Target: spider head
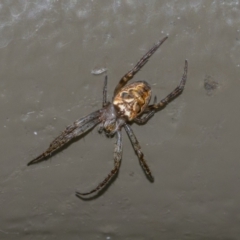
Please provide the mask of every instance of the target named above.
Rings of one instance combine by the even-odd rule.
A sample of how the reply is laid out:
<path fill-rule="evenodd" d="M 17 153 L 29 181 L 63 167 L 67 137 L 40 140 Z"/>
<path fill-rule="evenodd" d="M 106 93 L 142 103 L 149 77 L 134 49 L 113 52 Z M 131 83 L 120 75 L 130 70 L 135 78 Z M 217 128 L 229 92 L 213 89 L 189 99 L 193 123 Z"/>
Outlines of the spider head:
<path fill-rule="evenodd" d="M 105 109 L 101 117 L 102 123 L 102 127 L 101 127 L 105 132 L 107 136 L 113 136 L 116 132 L 116 131 L 120 130 L 121 126 L 126 122 L 123 119 L 119 118 L 118 117 L 116 109 L 114 105 L 113 104 L 109 104 Z"/>
<path fill-rule="evenodd" d="M 106 135 L 110 136 L 114 134 L 117 130 L 116 121 L 114 120 L 107 120 L 104 124 L 104 128 Z"/>

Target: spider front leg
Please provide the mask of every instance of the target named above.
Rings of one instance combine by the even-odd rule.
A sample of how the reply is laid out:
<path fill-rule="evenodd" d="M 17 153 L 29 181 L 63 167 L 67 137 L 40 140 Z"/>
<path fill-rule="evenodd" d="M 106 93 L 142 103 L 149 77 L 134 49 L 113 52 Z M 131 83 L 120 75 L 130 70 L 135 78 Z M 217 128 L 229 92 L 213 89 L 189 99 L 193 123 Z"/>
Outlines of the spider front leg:
<path fill-rule="evenodd" d="M 185 64 L 184 71 L 181 82 L 180 83 L 178 87 L 176 88 L 168 95 L 157 104 L 149 105 L 146 109 L 145 111 L 147 112 L 157 110 L 163 108 L 171 101 L 181 94 L 183 92 L 184 88 L 187 78 L 188 63 L 186 59 L 185 61 Z"/>
<path fill-rule="evenodd" d="M 146 64 L 149 59 L 156 51 L 168 37 L 165 37 L 153 46 L 140 60 L 135 66 L 133 69 L 132 69 L 121 78 L 119 82 L 114 91 L 114 96 L 116 96 L 118 92 L 119 92 L 122 87 L 126 85 L 128 81 L 130 81 L 139 70 Z"/>
<path fill-rule="evenodd" d="M 103 90 L 103 104 L 102 104 L 104 108 L 107 104 L 107 76 L 106 74 L 105 78 Z"/>
<path fill-rule="evenodd" d="M 42 161 L 56 151 L 68 143 L 70 140 L 83 134 L 92 128 L 100 122 L 99 117 L 101 113 L 101 109 L 92 113 L 87 116 L 80 119 L 76 121 L 71 125 L 70 125 L 63 131 L 61 135 L 60 135 L 52 142 L 47 150 L 36 158 L 31 161 L 27 164 L 28 166 Z"/>
<path fill-rule="evenodd" d="M 141 165 L 145 173 L 151 182 L 155 181 L 154 180 L 153 175 L 152 177 L 151 171 L 144 158 L 144 154 L 142 153 L 141 148 L 137 139 L 132 130 L 128 124 L 125 124 L 124 126 L 125 130 L 127 133 L 134 149 L 139 159 Z"/>
<path fill-rule="evenodd" d="M 96 188 L 89 192 L 85 193 L 76 192 L 76 196 L 79 197 L 91 194 L 104 188 L 118 171 L 120 167 L 122 156 L 122 135 L 121 131 L 117 131 L 116 135 L 117 139 L 115 144 L 114 153 L 114 167 L 112 171 L 109 174 Z"/>
<path fill-rule="evenodd" d="M 107 106 L 108 102 L 107 101 L 107 83 L 108 79 L 107 78 L 107 74 L 105 77 L 103 91 L 103 100 L 102 104 L 103 108 Z M 101 133 L 102 133 L 102 132 L 104 128 L 104 124 L 102 122 L 99 126 L 98 132 Z"/>

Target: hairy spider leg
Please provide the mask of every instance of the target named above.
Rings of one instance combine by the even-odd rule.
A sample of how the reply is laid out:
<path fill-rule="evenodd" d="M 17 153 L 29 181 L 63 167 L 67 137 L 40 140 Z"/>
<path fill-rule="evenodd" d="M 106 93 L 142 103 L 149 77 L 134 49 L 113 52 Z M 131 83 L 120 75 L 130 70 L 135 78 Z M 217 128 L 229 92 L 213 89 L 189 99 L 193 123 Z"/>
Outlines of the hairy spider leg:
<path fill-rule="evenodd" d="M 103 102 L 102 104 L 103 108 L 107 106 L 109 103 L 107 100 L 107 85 L 108 79 L 107 74 L 105 77 L 103 89 Z M 104 126 L 103 122 L 101 122 L 98 129 L 98 132 L 101 133 L 103 132 Z"/>
<path fill-rule="evenodd" d="M 139 159 L 141 165 L 146 175 L 149 179 L 151 181 L 155 180 L 154 179 L 151 173 L 151 171 L 144 158 L 144 155 L 141 150 L 141 147 L 133 131 L 129 125 L 127 124 L 124 125 L 125 130 L 127 133 L 134 149 Z"/>
<path fill-rule="evenodd" d="M 155 111 L 159 109 L 163 108 L 170 102 L 182 93 L 184 89 L 185 84 L 187 79 L 188 61 L 186 60 L 185 59 L 185 64 L 184 71 L 181 82 L 180 83 L 178 87 L 177 87 L 168 95 L 157 104 L 153 104 L 148 106 L 145 110 L 145 112 L 151 111 Z"/>
<path fill-rule="evenodd" d="M 89 192 L 85 193 L 76 192 L 76 196 L 81 196 L 88 195 L 100 190 L 106 186 L 113 177 L 118 171 L 120 167 L 122 156 L 122 135 L 121 131 L 117 131 L 116 136 L 116 141 L 114 149 L 114 167 L 110 173 L 108 175 L 96 188 Z"/>
<path fill-rule="evenodd" d="M 100 121 L 99 117 L 101 113 L 101 110 L 98 110 L 80 119 L 76 120 L 73 124 L 68 126 L 56 139 L 52 141 L 48 149 L 43 153 L 36 158 L 31 161 L 27 164 L 28 166 L 42 161 L 47 157 L 51 155 L 54 152 L 62 147 L 72 139 L 81 135 L 89 130 L 99 123 L 100 123 Z"/>
<path fill-rule="evenodd" d="M 155 110 L 153 110 L 149 112 L 144 116 L 138 117 L 133 120 L 135 122 L 138 124 L 143 124 L 147 122 L 155 113 Z M 154 99 L 153 104 L 156 104 L 157 100 L 157 98 L 155 95 Z"/>
<path fill-rule="evenodd" d="M 103 91 L 103 103 L 102 105 L 104 108 L 107 104 L 107 80 L 108 82 L 107 74 L 105 77 Z"/>
<path fill-rule="evenodd" d="M 146 64 L 149 59 L 162 44 L 168 37 L 164 37 L 164 38 L 154 45 L 140 60 L 135 66 L 135 67 L 125 74 L 120 80 L 114 91 L 114 95 L 115 97 L 120 90 L 120 89 L 126 85 L 128 81 L 130 81 L 139 70 Z"/>

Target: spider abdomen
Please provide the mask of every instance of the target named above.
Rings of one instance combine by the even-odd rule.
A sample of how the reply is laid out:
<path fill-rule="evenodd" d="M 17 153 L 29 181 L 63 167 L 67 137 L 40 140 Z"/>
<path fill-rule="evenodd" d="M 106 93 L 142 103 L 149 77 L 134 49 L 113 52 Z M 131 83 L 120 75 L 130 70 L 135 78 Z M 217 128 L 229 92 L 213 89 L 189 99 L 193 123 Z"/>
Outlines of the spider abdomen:
<path fill-rule="evenodd" d="M 113 100 L 113 104 L 117 107 L 118 111 L 118 113 L 121 117 L 125 117 L 129 121 L 131 121 L 143 112 L 146 107 L 147 107 L 149 102 L 151 98 L 151 89 L 148 83 L 144 81 L 137 81 L 122 88 L 120 92 L 115 96 Z"/>

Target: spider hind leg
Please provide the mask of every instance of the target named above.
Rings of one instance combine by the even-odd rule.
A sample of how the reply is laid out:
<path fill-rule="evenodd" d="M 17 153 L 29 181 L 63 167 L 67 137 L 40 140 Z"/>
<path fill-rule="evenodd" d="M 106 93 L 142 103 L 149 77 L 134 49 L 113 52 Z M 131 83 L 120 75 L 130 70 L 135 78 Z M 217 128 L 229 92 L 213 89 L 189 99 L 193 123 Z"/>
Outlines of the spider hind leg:
<path fill-rule="evenodd" d="M 154 111 L 164 108 L 167 104 L 180 95 L 183 91 L 186 83 L 187 77 L 188 66 L 188 62 L 189 61 L 185 60 L 184 72 L 180 83 L 174 90 L 158 103 L 156 104 L 149 105 L 145 110 L 145 112 Z"/>
<path fill-rule="evenodd" d="M 121 131 L 119 131 L 116 133 L 117 139 L 115 144 L 114 153 L 114 167 L 105 179 L 94 189 L 88 192 L 84 193 L 76 192 L 76 196 L 81 198 L 81 196 L 84 196 L 89 195 L 100 190 L 104 188 L 117 173 L 120 167 L 122 156 L 122 136 Z"/>
<path fill-rule="evenodd" d="M 152 111 L 147 112 L 145 116 L 138 117 L 134 119 L 134 123 L 135 122 L 138 124 L 144 124 L 155 114 L 155 110 L 150 110 Z M 153 104 L 156 104 L 157 100 L 157 98 L 155 95 L 154 99 Z"/>
<path fill-rule="evenodd" d="M 153 177 L 150 169 L 144 158 L 144 154 L 142 153 L 140 145 L 133 131 L 129 125 L 127 124 L 124 125 L 125 130 L 127 133 L 134 149 L 139 159 L 141 165 L 146 175 L 151 182 L 155 181 L 154 180 L 154 177 Z"/>

